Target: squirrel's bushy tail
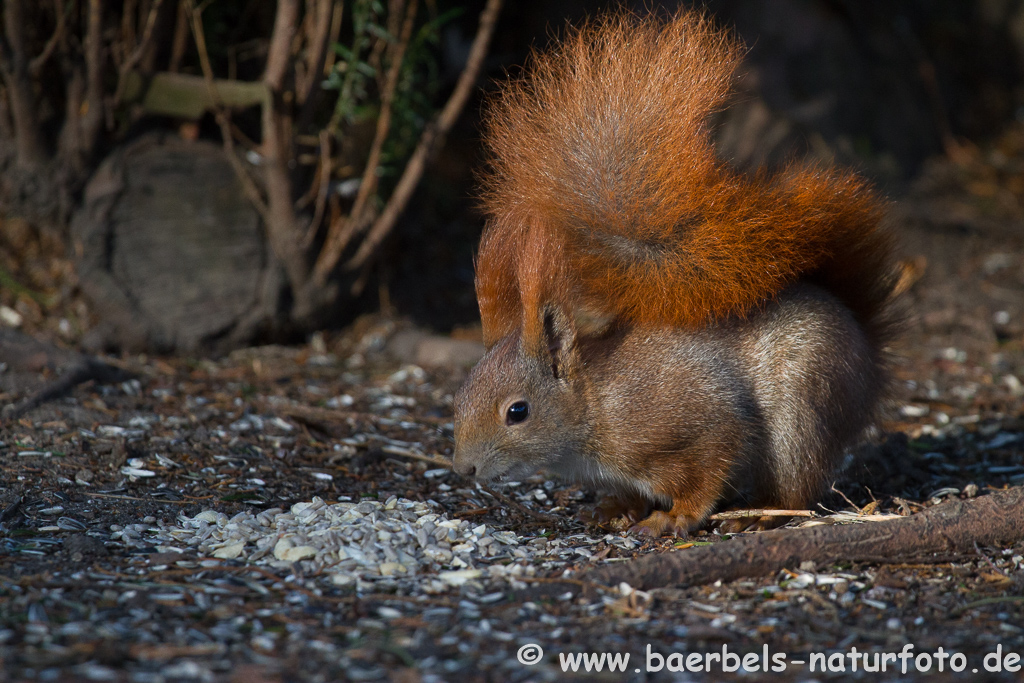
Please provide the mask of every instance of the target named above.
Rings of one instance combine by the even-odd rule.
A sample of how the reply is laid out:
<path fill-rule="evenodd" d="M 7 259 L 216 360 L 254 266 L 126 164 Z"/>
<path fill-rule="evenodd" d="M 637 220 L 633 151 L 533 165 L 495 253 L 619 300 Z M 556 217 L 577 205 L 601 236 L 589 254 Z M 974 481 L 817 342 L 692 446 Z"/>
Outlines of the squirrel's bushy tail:
<path fill-rule="evenodd" d="M 891 290 L 888 273 L 889 241 L 878 229 L 879 203 L 863 182 L 847 172 L 795 167 L 775 176 L 738 174 L 716 159 L 707 126 L 708 115 L 723 105 L 742 52 L 738 43 L 699 14 L 682 11 L 666 21 L 623 13 L 612 15 L 572 32 L 553 52 L 533 56 L 527 77 L 506 84 L 489 108 L 485 141 L 491 153 L 491 168 L 484 181 L 484 205 L 490 216 L 477 259 L 477 291 L 488 345 L 517 328 L 545 302 L 561 302 L 602 318 L 652 325 L 698 326 L 725 316 L 745 313 L 800 277 L 815 278 L 844 298 L 870 330 Z M 526 247 L 535 239 L 543 239 L 544 249 Z"/>

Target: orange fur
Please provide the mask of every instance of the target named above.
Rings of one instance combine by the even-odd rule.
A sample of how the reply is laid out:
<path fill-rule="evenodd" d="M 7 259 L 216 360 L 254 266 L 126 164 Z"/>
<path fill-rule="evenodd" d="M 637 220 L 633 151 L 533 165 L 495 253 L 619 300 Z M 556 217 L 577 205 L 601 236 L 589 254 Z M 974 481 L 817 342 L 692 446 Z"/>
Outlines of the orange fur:
<path fill-rule="evenodd" d="M 477 291 L 487 346 L 536 319 L 539 306 L 552 301 L 637 325 L 697 327 L 729 315 L 743 315 L 801 277 L 815 280 L 842 297 L 870 331 L 882 333 L 882 323 L 873 326 L 890 292 L 887 237 L 878 228 L 879 202 L 861 179 L 834 169 L 790 168 L 775 176 L 739 174 L 716 160 L 705 119 L 725 101 L 741 52 L 737 42 L 696 13 L 680 12 L 666 22 L 624 14 L 613 15 L 576 30 L 553 52 L 534 56 L 528 77 L 506 84 L 489 111 L 485 139 L 491 154 L 491 171 L 485 182 L 484 205 L 490 216 L 477 259 Z"/>

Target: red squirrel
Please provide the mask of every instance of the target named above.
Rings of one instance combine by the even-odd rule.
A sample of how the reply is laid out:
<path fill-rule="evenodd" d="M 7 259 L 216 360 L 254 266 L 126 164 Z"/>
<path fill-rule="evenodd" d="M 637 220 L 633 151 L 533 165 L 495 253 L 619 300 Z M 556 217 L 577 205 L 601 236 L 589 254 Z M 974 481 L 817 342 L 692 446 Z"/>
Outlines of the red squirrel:
<path fill-rule="evenodd" d="M 776 173 L 742 174 L 716 158 L 706 118 L 725 102 L 742 50 L 735 40 L 697 13 L 680 12 L 667 19 L 616 13 L 573 31 L 556 49 L 533 57 L 526 76 L 505 84 L 489 108 L 484 139 L 491 155 L 483 192 L 488 219 L 478 252 L 475 282 L 487 352 L 455 396 L 455 471 L 485 481 L 518 478 L 542 469 L 610 493 L 594 514 L 600 522 L 624 514 L 640 534 L 690 533 L 723 506 L 803 510 L 819 496 L 848 449 L 872 423 L 887 383 L 885 349 L 895 329 L 891 303 L 896 283 L 890 236 L 879 227 L 882 204 L 866 183 L 848 171 L 795 164 Z M 774 517 L 728 523 L 728 530 L 772 526 Z"/>

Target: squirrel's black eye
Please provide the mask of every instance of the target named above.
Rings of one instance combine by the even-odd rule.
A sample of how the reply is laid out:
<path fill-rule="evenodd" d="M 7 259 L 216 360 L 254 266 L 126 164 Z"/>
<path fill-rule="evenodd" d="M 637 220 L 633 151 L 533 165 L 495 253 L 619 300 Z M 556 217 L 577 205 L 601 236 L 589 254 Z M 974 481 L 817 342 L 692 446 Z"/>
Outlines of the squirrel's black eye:
<path fill-rule="evenodd" d="M 530 411 L 528 403 L 521 401 L 517 401 L 508 407 L 506 418 L 507 424 L 511 425 L 521 423 L 527 419 Z"/>

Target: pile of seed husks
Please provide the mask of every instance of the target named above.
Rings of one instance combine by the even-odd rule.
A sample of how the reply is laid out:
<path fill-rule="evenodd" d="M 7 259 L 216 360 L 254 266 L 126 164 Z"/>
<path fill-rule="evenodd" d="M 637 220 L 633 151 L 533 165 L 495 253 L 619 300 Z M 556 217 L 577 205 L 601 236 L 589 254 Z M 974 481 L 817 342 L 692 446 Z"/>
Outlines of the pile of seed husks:
<path fill-rule="evenodd" d="M 256 512 L 243 511 L 232 517 L 209 509 L 193 517 L 180 516 L 177 525 L 148 526 L 146 542 L 162 552 L 188 551 L 209 558 L 244 561 L 277 569 L 299 568 L 305 575 L 328 574 L 334 584 L 366 587 L 375 582 L 416 583 L 427 592 L 437 592 L 485 575 L 514 577 L 533 569 L 517 561 L 532 556 L 515 533 L 445 516 L 435 504 L 391 497 L 385 503 L 369 500 L 329 504 L 319 498 L 292 505 L 288 512 L 277 508 Z M 120 535 L 121 541 L 132 544 L 131 532 L 127 537 L 124 530 Z"/>

